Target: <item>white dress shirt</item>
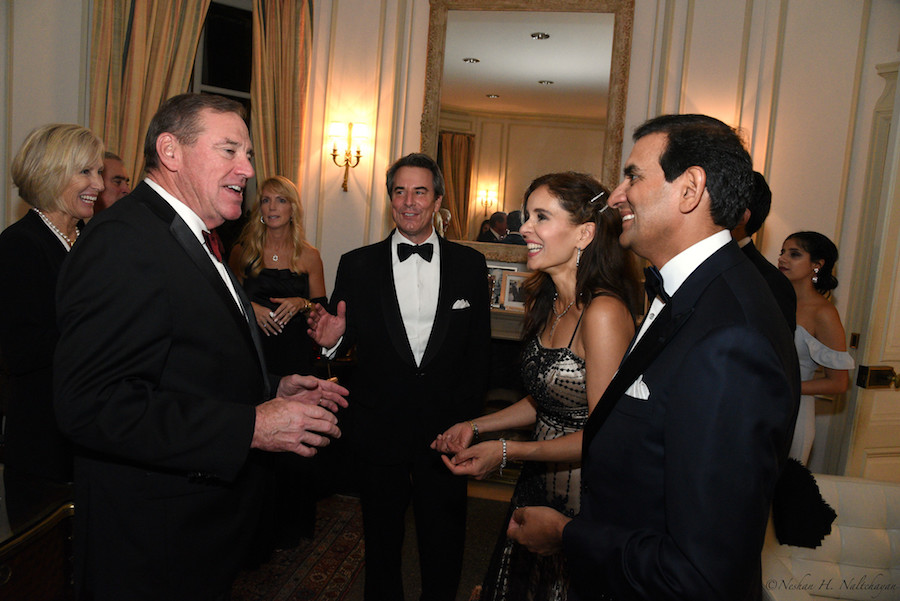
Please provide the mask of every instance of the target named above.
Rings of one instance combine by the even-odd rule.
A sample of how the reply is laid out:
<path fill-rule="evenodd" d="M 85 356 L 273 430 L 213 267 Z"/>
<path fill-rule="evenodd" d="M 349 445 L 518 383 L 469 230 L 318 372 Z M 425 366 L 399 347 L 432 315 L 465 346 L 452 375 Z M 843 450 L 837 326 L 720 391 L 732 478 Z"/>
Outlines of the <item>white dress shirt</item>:
<path fill-rule="evenodd" d="M 672 297 L 688 277 L 708 258 L 731 240 L 731 234 L 729 230 L 722 230 L 684 250 L 669 261 L 659 270 L 663 280 L 663 288 L 668 295 Z M 658 296 L 652 302 L 633 345 L 632 349 L 636 346 L 646 331 L 665 306 L 663 302 Z M 646 400 L 650 398 L 651 392 L 648 387 L 643 381 L 643 373 L 629 387 L 625 394 L 634 398 Z"/>
<path fill-rule="evenodd" d="M 172 195 L 151 179 L 145 178 L 145 182 L 163 198 L 179 215 L 207 252 L 209 257 L 232 296 L 241 313 L 244 314 L 243 307 L 234 287 L 233 282 L 227 271 L 225 264 L 217 259 L 207 245 L 203 236 L 203 232 L 208 230 L 200 217 L 187 206 Z"/>
<path fill-rule="evenodd" d="M 431 261 L 425 261 L 419 254 L 414 254 L 402 262 L 398 259 L 397 248 L 400 243 L 413 244 L 399 230 L 395 230 L 391 239 L 391 258 L 394 283 L 403 324 L 417 365 L 420 365 L 431 333 L 436 313 L 440 284 L 440 248 L 437 234 L 433 229 L 430 237 L 423 244 L 432 243 L 434 251 Z"/>
<path fill-rule="evenodd" d="M 673 296 L 684 282 L 697 267 L 731 240 L 731 234 L 729 230 L 722 230 L 691 246 L 674 257 L 659 269 L 663 280 L 663 286 L 669 297 Z M 654 319 L 658 316 L 664 305 L 661 299 L 657 297 L 652 301 L 635 342 L 635 346 Z"/>

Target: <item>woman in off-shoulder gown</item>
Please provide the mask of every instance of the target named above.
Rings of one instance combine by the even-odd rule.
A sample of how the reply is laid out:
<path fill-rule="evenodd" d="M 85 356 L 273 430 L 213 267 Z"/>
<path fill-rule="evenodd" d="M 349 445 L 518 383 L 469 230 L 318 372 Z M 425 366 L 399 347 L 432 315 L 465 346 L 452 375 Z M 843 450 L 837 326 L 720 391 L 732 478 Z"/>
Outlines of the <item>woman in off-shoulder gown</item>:
<path fill-rule="evenodd" d="M 482 478 L 514 460 L 525 462 L 510 503 L 509 516 L 518 505 L 548 505 L 570 516 L 578 512 L 580 501 L 580 467 L 582 430 L 589 414 L 613 376 L 634 332 L 633 316 L 638 300 L 635 270 L 629 255 L 617 244 L 622 222 L 616 212 L 607 208 L 608 192 L 592 177 L 575 173 L 556 173 L 537 178 L 526 191 L 524 202 L 525 221 L 520 230 L 528 245 L 527 266 L 534 272 L 525 283 L 526 305 L 522 375 L 529 395 L 505 409 L 454 425 L 432 442 L 432 447 L 444 453 L 444 462 L 453 473 Z M 562 600 L 567 598 L 568 576 L 562 554 L 542 557 L 532 553 L 506 537 L 507 523 L 503 528 L 484 584 L 482 599 L 535 599 Z M 530 441 L 496 440 L 478 441 L 481 435 L 532 425 L 534 429 Z"/>
<path fill-rule="evenodd" d="M 847 390 L 849 383 L 849 370 L 854 367 L 854 361 L 846 351 L 845 333 L 838 312 L 828 298 L 838 283 L 833 273 L 838 256 L 837 248 L 825 235 L 805 231 L 792 234 L 784 241 L 778 263 L 779 268 L 793 284 L 797 297 L 797 326 L 795 332 L 795 340 L 801 372 L 801 401 L 789 456 L 804 465 L 808 463 L 815 435 L 815 395 L 839 394 Z M 823 377 L 814 377 L 819 367 L 823 368 Z"/>

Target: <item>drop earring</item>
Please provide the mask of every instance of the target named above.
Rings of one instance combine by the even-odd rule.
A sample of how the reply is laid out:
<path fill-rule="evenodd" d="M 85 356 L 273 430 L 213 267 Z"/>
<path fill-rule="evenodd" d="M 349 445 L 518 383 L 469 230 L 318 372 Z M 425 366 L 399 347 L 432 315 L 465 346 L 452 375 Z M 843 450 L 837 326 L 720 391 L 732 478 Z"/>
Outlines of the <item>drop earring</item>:
<path fill-rule="evenodd" d="M 576 269 L 580 264 L 580 260 L 582 255 L 583 249 L 579 247 L 576 247 L 577 251 L 576 260 Z"/>
<path fill-rule="evenodd" d="M 815 284 L 818 282 L 818 276 L 819 268 L 815 266 L 814 270 L 814 274 L 811 279 L 812 279 L 812 283 Z"/>
<path fill-rule="evenodd" d="M 264 216 L 260 215 L 259 219 L 262 224 L 265 224 Z"/>

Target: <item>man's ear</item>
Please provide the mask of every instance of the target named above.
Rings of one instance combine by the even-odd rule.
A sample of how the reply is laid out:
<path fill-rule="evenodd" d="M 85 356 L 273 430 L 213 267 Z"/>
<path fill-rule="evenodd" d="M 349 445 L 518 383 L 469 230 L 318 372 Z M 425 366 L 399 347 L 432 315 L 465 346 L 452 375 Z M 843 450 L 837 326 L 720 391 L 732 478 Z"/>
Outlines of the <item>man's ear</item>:
<path fill-rule="evenodd" d="M 157 137 L 156 142 L 156 149 L 160 164 L 170 171 L 178 171 L 181 157 L 180 149 L 180 145 L 176 137 L 172 133 L 164 132 Z"/>
<path fill-rule="evenodd" d="M 681 185 L 681 197 L 679 203 L 679 208 L 682 213 L 689 213 L 696 209 L 704 198 L 704 196 L 708 196 L 706 189 L 706 177 L 705 170 L 699 166 L 691 166 L 686 169 L 679 178 Z"/>

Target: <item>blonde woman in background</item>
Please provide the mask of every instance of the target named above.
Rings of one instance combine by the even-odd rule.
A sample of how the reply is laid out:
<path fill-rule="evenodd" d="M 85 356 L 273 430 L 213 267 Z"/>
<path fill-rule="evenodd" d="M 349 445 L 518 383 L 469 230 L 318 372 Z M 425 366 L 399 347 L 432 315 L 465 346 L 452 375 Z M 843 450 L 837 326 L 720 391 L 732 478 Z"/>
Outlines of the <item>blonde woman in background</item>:
<path fill-rule="evenodd" d="M 310 373 L 313 345 L 306 333 L 306 322 L 303 314 L 316 302 L 324 302 L 326 296 L 323 265 L 319 251 L 306 241 L 303 226 L 303 210 L 296 187 L 286 177 L 274 176 L 265 180 L 260 187 L 259 198 L 231 254 L 229 264 L 250 298 L 257 324 L 264 335 L 263 345 L 269 370 L 276 375 L 303 374 Z"/>
<path fill-rule="evenodd" d="M 296 187 L 284 176 L 272 176 L 261 183 L 257 202 L 230 256 L 229 265 L 250 298 L 256 322 L 263 334 L 262 345 L 269 372 L 281 376 L 297 373 L 306 375 L 314 372 L 313 360 L 317 348 L 308 336 L 305 315 L 314 303 L 326 301 L 323 264 L 319 251 L 306 241 L 303 224 L 303 210 Z M 302 537 L 312 537 L 315 518 L 315 496 L 309 481 L 309 472 L 314 466 L 310 461 L 289 453 L 268 454 L 267 460 L 272 468 L 272 479 L 258 539 L 252 557 L 263 562 L 272 549 L 295 547 Z"/>

